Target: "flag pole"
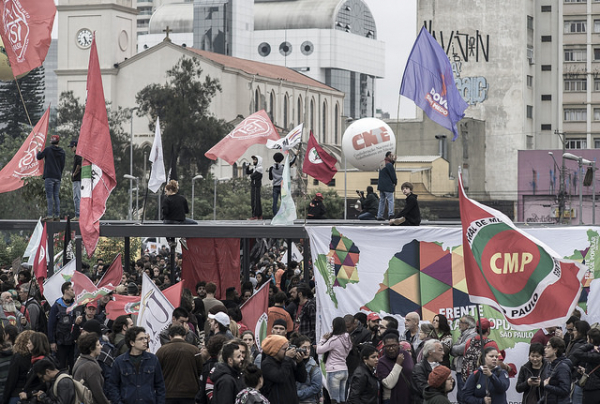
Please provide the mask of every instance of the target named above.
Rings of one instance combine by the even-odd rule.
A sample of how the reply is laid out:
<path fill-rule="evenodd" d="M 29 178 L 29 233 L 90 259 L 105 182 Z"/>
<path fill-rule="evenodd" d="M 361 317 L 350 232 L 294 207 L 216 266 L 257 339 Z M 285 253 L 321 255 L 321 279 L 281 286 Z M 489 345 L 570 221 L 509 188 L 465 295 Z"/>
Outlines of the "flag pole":
<path fill-rule="evenodd" d="M 145 219 L 146 210 L 145 208 L 147 200 L 148 194 L 148 187 L 146 187 L 144 199 L 143 208 L 143 212 L 142 219 L 141 223 L 143 224 Z M 139 215 L 139 212 L 138 213 Z"/>

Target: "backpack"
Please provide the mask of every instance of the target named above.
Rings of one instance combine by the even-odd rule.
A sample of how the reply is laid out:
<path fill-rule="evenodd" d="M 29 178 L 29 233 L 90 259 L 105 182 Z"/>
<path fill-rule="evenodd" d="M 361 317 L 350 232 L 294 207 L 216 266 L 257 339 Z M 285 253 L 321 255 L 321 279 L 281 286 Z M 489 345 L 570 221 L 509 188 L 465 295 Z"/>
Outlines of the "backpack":
<path fill-rule="evenodd" d="M 57 386 L 59 381 L 65 378 L 71 379 L 74 385 L 75 393 L 75 400 L 74 404 L 94 404 L 94 401 L 92 393 L 84 384 L 82 381 L 78 381 L 73 379 L 70 375 L 64 373 L 59 375 L 53 385 L 53 393 L 56 398 L 57 396 Z"/>
<path fill-rule="evenodd" d="M 482 351 L 482 347 L 493 340 L 477 338 L 474 337 L 470 340 L 468 348 L 465 351 L 462 364 L 461 373 L 462 378 L 465 383 L 469 376 L 478 366 L 478 361 Z"/>
<path fill-rule="evenodd" d="M 115 345 L 109 343 L 105 343 L 102 347 L 100 354 L 97 359 L 99 363 L 102 363 L 111 368 L 114 362 L 115 358 L 119 356 L 119 352 L 122 347 L 125 343 L 125 338 L 120 341 Z"/>
<path fill-rule="evenodd" d="M 32 305 L 37 305 L 39 309 L 38 324 L 31 325 L 34 330 L 42 333 L 47 334 L 48 328 L 48 317 L 46 312 L 42 306 L 34 299 L 26 302 L 25 307 L 27 309 Z"/>

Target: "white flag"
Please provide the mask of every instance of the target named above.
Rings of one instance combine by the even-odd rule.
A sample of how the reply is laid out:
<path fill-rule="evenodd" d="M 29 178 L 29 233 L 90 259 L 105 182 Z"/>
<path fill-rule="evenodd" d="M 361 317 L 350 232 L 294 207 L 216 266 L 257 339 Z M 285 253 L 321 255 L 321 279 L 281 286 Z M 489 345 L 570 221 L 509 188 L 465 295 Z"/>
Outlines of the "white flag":
<path fill-rule="evenodd" d="M 137 321 L 137 326 L 144 327 L 149 337 L 148 346 L 148 352 L 155 353 L 161 347 L 160 336 L 160 332 L 168 327 L 171 322 L 174 307 L 149 277 L 144 272 L 143 277 L 141 299 L 140 303 L 139 314 Z"/>
<path fill-rule="evenodd" d="M 24 258 L 29 258 L 28 263 L 31 267 L 33 265 L 42 234 L 43 230 L 43 226 L 40 218 L 32 234 L 28 244 L 23 255 Z"/>
<path fill-rule="evenodd" d="M 161 137 L 159 118 L 157 118 L 154 142 L 152 148 L 149 158 L 149 160 L 152 164 L 150 178 L 148 184 L 148 189 L 155 193 L 159 190 L 161 185 L 166 181 L 166 176 L 164 164 L 163 151 Z"/>
<path fill-rule="evenodd" d="M 286 156 L 284 168 L 282 176 L 281 193 L 281 205 L 277 213 L 270 224 L 274 225 L 291 225 L 297 217 L 296 209 L 294 201 L 292 197 L 289 160 L 289 155 Z"/>
<path fill-rule="evenodd" d="M 56 272 L 49 278 L 44 282 L 44 297 L 46 297 L 48 304 L 52 305 L 55 301 L 63 296 L 61 289 L 62 284 L 66 282 L 70 282 L 73 274 L 76 270 L 76 260 L 71 260 L 69 263 Z"/>
<path fill-rule="evenodd" d="M 267 148 L 274 149 L 280 149 L 284 151 L 290 150 L 301 142 L 303 129 L 303 124 L 300 124 L 288 133 L 286 137 L 276 141 L 267 138 Z"/>
<path fill-rule="evenodd" d="M 296 245 L 296 243 L 292 242 L 290 247 L 289 245 L 286 251 L 282 257 L 281 262 L 287 264 L 288 260 L 288 253 L 291 248 L 292 254 L 292 260 L 298 262 L 302 262 L 303 260 L 303 256 Z"/>

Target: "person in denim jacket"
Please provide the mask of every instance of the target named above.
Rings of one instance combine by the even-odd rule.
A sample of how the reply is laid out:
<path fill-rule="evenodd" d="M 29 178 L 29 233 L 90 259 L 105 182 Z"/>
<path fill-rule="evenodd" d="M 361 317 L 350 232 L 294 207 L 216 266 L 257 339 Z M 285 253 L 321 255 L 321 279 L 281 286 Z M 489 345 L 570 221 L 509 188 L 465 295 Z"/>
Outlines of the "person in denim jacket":
<path fill-rule="evenodd" d="M 126 331 L 125 338 L 126 344 L 130 347 L 129 351 L 115 359 L 112 368 L 112 372 L 108 382 L 109 398 L 112 404 L 131 404 L 140 403 L 149 404 L 153 403 L 162 404 L 166 402 L 166 391 L 161 368 L 157 357 L 153 354 L 146 352 L 148 348 L 148 337 L 143 327 L 132 327 Z"/>

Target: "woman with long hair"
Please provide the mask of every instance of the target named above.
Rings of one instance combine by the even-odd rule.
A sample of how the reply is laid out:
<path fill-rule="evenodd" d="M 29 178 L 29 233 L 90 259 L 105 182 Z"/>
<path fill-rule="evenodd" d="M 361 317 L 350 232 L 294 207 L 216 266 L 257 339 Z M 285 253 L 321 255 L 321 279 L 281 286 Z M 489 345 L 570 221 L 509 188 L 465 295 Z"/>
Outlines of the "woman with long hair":
<path fill-rule="evenodd" d="M 19 400 L 19 394 L 24 388 L 27 378 L 27 374 L 31 366 L 31 354 L 28 349 L 27 346 L 29 342 L 30 335 L 35 332 L 31 330 L 25 330 L 18 335 L 13 346 L 13 351 L 14 355 L 11 359 L 8 376 L 4 388 L 2 404 L 16 404 Z"/>
<path fill-rule="evenodd" d="M 29 370 L 27 375 L 27 379 L 22 392 L 19 393 L 20 400 L 27 400 L 31 399 L 33 391 L 44 390 L 45 388 L 45 383 L 37 377 L 37 376 L 32 370 L 33 364 L 40 360 L 47 358 L 55 363 L 58 368 L 58 364 L 54 358 L 49 354 L 51 353 L 49 340 L 45 334 L 40 332 L 34 332 L 30 335 L 27 347 L 31 356 L 31 361 Z"/>
<path fill-rule="evenodd" d="M 197 224 L 197 222 L 191 219 L 186 218 L 186 214 L 189 213 L 188 203 L 185 197 L 184 197 L 178 193 L 179 189 L 178 182 L 175 180 L 170 180 L 165 187 L 165 193 L 166 197 L 163 199 L 161 209 L 162 211 L 163 223 L 168 224 Z M 175 238 L 168 237 L 167 240 L 171 249 L 175 248 Z M 181 238 L 180 241 L 183 247 L 187 250 L 187 243 L 185 238 Z"/>
<path fill-rule="evenodd" d="M 469 376 L 463 389 L 464 399 L 467 404 L 478 404 L 482 403 L 489 404 L 507 404 L 506 393 L 510 385 L 509 377 L 507 372 L 498 366 L 498 350 L 494 347 L 488 347 L 484 349 L 483 353 L 480 357 L 480 365 L 478 369 Z"/>
<path fill-rule="evenodd" d="M 250 354 L 251 360 L 253 363 L 259 353 L 254 334 L 251 330 L 246 330 L 241 334 L 241 338 L 244 343 L 249 347 L 250 350 Z"/>
<path fill-rule="evenodd" d="M 444 357 L 441 364 L 449 368 L 450 366 L 450 351 L 453 345 L 453 341 L 450 327 L 447 318 L 442 314 L 436 314 L 433 319 L 432 322 L 435 337 L 441 342 L 444 350 Z"/>
<path fill-rule="evenodd" d="M 319 403 L 319 398 L 322 388 L 322 374 L 319 366 L 311 355 L 311 343 L 309 337 L 295 333 L 290 337 L 290 343 L 297 347 L 297 351 L 303 355 L 303 362 L 297 365 L 304 365 L 307 373 L 307 377 L 305 382 L 296 382 L 297 393 L 300 404 L 314 404 Z"/>
<path fill-rule="evenodd" d="M 316 348 L 317 354 L 327 354 L 326 359 L 324 356 L 328 390 L 332 404 L 341 403 L 346 401 L 345 393 L 346 391 L 346 385 L 348 378 L 348 369 L 346 363 L 346 358 L 352 348 L 352 341 L 349 335 L 346 331 L 345 320 L 341 317 L 335 317 L 332 323 L 332 332 L 324 334 Z"/>

